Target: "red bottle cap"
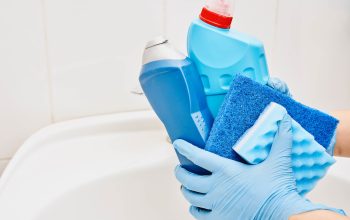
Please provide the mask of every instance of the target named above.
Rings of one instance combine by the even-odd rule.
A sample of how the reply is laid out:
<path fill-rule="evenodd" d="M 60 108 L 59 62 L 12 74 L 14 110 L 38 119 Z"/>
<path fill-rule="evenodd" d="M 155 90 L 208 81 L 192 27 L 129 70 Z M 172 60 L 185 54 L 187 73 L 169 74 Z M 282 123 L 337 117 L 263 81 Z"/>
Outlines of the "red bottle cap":
<path fill-rule="evenodd" d="M 216 27 L 226 29 L 230 29 L 233 19 L 233 17 L 231 16 L 227 16 L 216 13 L 212 11 L 211 11 L 205 7 L 204 7 L 200 15 L 200 19 L 205 22 Z"/>

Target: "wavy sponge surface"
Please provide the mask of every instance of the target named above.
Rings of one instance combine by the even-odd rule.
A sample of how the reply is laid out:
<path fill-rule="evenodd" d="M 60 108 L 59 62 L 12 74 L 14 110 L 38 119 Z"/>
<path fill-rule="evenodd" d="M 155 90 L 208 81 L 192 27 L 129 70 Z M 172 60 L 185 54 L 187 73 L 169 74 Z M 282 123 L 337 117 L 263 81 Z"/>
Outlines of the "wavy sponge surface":
<path fill-rule="evenodd" d="M 233 81 L 230 90 L 227 95 L 211 130 L 205 149 L 223 157 L 239 161 L 245 162 L 243 158 L 235 152 L 232 148 L 246 131 L 253 126 L 267 106 L 272 102 L 274 102 L 284 107 L 290 116 L 303 127 L 306 131 L 312 135 L 319 144 L 328 150 L 339 122 L 338 120 L 318 110 L 308 107 L 277 91 L 267 86 L 258 83 L 246 77 L 238 76 Z"/>
<path fill-rule="evenodd" d="M 336 161 L 326 152 L 325 148 L 315 141 L 314 137 L 308 132 L 297 122 L 294 119 L 292 124 L 293 138 L 293 143 L 291 155 L 292 159 L 292 168 L 295 175 L 298 192 L 302 195 L 304 195 L 312 190 L 316 186 L 317 182 L 325 176 L 328 169 Z M 274 138 L 277 132 L 280 121 L 288 114 L 286 109 L 280 105 L 275 103 L 271 103 L 260 116 L 256 122 L 238 141 L 233 148 L 244 160 L 250 164 L 259 164 L 267 158 L 272 146 Z"/>

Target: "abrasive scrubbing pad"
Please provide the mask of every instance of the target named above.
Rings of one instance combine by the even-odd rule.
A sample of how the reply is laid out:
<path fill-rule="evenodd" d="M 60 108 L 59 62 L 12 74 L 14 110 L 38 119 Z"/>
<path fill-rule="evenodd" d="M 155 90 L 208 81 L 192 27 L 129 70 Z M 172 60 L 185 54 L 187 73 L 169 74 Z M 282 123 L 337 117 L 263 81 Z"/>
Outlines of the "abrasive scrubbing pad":
<path fill-rule="evenodd" d="M 303 127 L 307 131 L 314 136 L 316 141 L 328 150 L 339 122 L 338 120 L 324 113 L 306 106 L 279 92 L 267 86 L 262 85 L 246 77 L 241 76 L 237 76 L 233 81 L 229 92 L 226 97 L 213 126 L 208 140 L 206 144 L 206 150 L 227 158 L 239 161 L 244 161 L 237 153 L 232 150 L 233 146 L 246 131 L 253 126 L 260 115 L 271 102 L 278 103 L 287 109 L 289 115 Z"/>
<path fill-rule="evenodd" d="M 292 167 L 296 181 L 297 189 L 300 194 L 304 195 L 312 190 L 316 186 L 317 182 L 325 176 L 329 167 L 335 163 L 334 158 L 327 153 L 324 147 L 315 141 L 314 137 L 303 128 L 299 123 L 292 119 L 293 145 L 291 155 L 292 163 Z M 259 164 L 267 158 L 271 149 L 275 136 L 278 130 L 278 125 L 288 113 L 286 109 L 280 105 L 272 102 L 264 111 L 256 122 L 238 141 L 233 148 L 236 152 L 250 164 Z"/>

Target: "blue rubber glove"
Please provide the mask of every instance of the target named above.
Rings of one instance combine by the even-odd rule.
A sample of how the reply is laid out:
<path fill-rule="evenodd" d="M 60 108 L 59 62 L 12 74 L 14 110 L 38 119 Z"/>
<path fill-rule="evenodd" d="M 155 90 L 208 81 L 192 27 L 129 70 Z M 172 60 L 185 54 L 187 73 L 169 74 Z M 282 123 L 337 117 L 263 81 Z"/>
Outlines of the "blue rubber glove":
<path fill-rule="evenodd" d="M 173 143 L 177 151 L 197 165 L 211 172 L 213 175 L 201 176 L 191 173 L 180 166 L 177 167 L 175 172 L 177 179 L 182 183 L 182 191 L 185 197 L 191 204 L 190 212 L 197 220 L 231 220 L 235 219 L 244 220 L 287 220 L 290 216 L 314 210 L 328 210 L 337 211 L 324 206 L 314 204 L 302 197 L 297 192 L 296 185 L 292 170 L 291 161 L 292 135 L 291 124 L 291 119 L 288 115 L 281 123 L 273 144 L 269 157 L 265 161 L 258 165 L 253 166 L 244 164 L 230 160 L 200 149 L 182 140 L 178 140 Z"/>
<path fill-rule="evenodd" d="M 285 82 L 278 78 L 272 77 L 271 77 L 268 82 L 267 85 L 272 88 L 288 96 L 292 97 L 292 95 L 291 94 L 288 86 Z"/>

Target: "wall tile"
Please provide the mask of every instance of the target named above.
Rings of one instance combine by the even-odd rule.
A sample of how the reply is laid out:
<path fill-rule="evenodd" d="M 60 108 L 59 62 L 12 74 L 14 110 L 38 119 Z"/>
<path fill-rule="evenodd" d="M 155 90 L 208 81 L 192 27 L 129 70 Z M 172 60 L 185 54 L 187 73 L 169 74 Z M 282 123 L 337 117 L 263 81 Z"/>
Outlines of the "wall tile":
<path fill-rule="evenodd" d="M 100 0 L 59 0 L 45 0 L 48 36 L 50 69 L 52 75 L 53 93 L 54 115 L 56 121 L 97 114 L 131 110 L 143 109 L 148 107 L 145 98 L 133 95 L 129 92 L 138 84 L 138 77 L 141 65 L 142 54 L 145 43 L 152 38 L 163 33 L 164 25 L 163 0 L 142 1 L 144 0 L 130 1 Z"/>
<path fill-rule="evenodd" d="M 49 90 L 47 73 L 44 30 L 42 16 L 42 8 L 39 0 L 13 0 L 9 1 L 0 1 L 0 102 L 0 159 L 6 158 L 10 158 L 26 138 L 39 129 L 49 124 L 50 120 Z"/>
<path fill-rule="evenodd" d="M 328 110 L 345 108 L 350 109 L 350 86 L 349 88 L 350 76 L 349 72 L 350 66 L 350 57 L 349 53 L 350 49 L 350 1 L 346 0 L 311 0 L 307 1 L 297 0 L 281 0 L 279 5 L 278 26 L 274 51 L 275 51 L 272 64 L 275 73 L 288 82 L 296 98 L 313 106 Z"/>
<path fill-rule="evenodd" d="M 263 1 L 259 0 L 236 0 L 234 16 L 234 22 L 232 27 L 238 30 L 252 35 L 258 38 L 264 42 L 268 58 L 271 56 L 275 33 L 277 0 L 267 0 Z M 201 10 L 205 3 L 205 1 L 191 0 L 166 0 L 166 33 L 173 43 L 177 47 L 184 52 L 186 52 L 186 41 L 188 28 L 192 20 L 196 18 L 200 13 Z"/>
<path fill-rule="evenodd" d="M 165 7 L 166 16 L 165 19 L 166 23 L 165 28 L 165 34 L 170 40 L 173 45 L 187 55 L 187 34 L 189 26 L 191 23 L 191 21 L 198 17 L 200 13 L 203 6 L 204 1 L 192 0 L 163 0 L 166 2 Z"/>

